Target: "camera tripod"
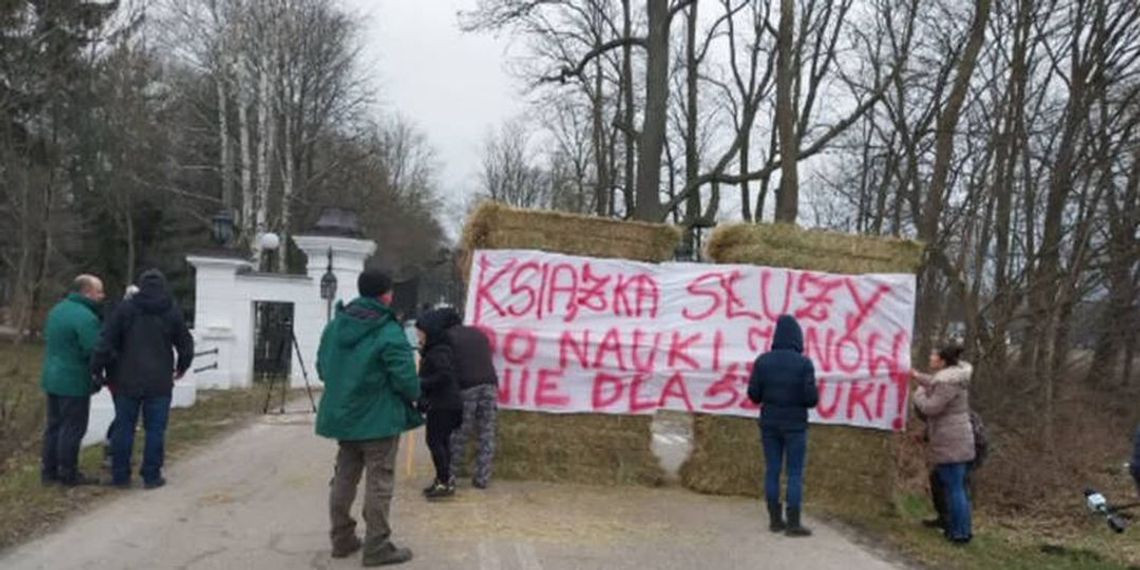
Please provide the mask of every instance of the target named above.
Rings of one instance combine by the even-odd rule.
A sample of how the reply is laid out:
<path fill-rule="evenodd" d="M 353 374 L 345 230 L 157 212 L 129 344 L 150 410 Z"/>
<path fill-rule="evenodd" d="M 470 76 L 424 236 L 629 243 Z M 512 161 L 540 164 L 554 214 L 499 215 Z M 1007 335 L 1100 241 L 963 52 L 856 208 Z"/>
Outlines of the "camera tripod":
<path fill-rule="evenodd" d="M 316 413 L 317 409 L 307 371 L 299 345 L 293 329 L 291 319 L 284 322 L 288 331 L 288 338 L 282 338 L 277 348 L 276 357 L 276 362 L 282 362 L 286 356 L 285 352 L 291 348 L 296 357 L 301 370 L 306 392 L 311 405 L 311 412 Z M 278 383 L 278 375 L 269 375 L 265 402 L 263 406 L 263 414 L 268 414 L 270 403 L 272 399 L 275 384 Z M 281 395 L 279 413 L 285 414 L 285 405 L 288 392 L 288 377 L 284 376 L 279 379 L 281 384 L 280 389 Z"/>

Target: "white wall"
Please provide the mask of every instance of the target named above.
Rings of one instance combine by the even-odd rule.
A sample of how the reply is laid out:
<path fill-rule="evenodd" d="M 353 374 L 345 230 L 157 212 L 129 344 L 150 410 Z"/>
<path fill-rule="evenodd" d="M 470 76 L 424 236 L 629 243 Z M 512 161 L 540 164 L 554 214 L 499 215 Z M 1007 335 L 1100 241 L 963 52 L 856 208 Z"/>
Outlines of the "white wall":
<path fill-rule="evenodd" d="M 193 369 L 200 369 L 216 362 L 217 369 L 189 373 L 187 385 L 196 388 L 239 388 L 251 386 L 253 381 L 254 302 L 286 302 L 294 305 L 294 329 L 301 357 L 311 383 L 319 384 L 315 369 L 316 353 L 321 333 L 326 322 L 327 302 L 320 298 L 320 280 L 327 270 L 329 248 L 333 253 L 333 272 L 338 281 L 337 298 L 346 302 L 356 297 L 356 281 L 363 268 L 365 259 L 375 251 L 375 243 L 367 240 L 320 236 L 297 236 L 293 239 L 308 258 L 307 276 L 249 273 L 249 261 L 233 258 L 191 255 L 188 260 L 196 269 L 195 341 L 198 353 L 217 348 L 218 355 L 204 355 L 196 359 Z M 291 387 L 303 386 L 302 368 L 295 351 L 291 351 Z"/>
<path fill-rule="evenodd" d="M 201 353 L 217 349 L 217 354 L 197 356 L 187 376 L 174 384 L 173 407 L 190 407 L 195 403 L 197 388 L 227 389 L 249 387 L 253 381 L 254 302 L 285 302 L 294 304 L 294 331 L 309 380 L 314 385 L 321 384 L 315 372 L 316 354 L 321 333 L 326 322 L 327 302 L 320 298 L 320 282 L 328 267 L 328 251 L 333 253 L 333 273 L 338 279 L 337 299 L 347 302 L 356 297 L 356 281 L 364 266 L 364 261 L 375 251 L 376 243 L 366 240 L 320 236 L 295 236 L 294 241 L 308 258 L 306 276 L 249 273 L 252 267 L 249 260 L 226 256 L 192 255 L 186 258 L 196 269 L 194 335 L 196 352 Z M 104 389 L 93 397 L 88 429 L 82 445 L 101 443 L 114 416 L 113 401 Z M 291 350 L 291 387 L 304 386 L 302 368 L 296 351 Z M 200 370 L 216 363 L 216 368 Z"/>

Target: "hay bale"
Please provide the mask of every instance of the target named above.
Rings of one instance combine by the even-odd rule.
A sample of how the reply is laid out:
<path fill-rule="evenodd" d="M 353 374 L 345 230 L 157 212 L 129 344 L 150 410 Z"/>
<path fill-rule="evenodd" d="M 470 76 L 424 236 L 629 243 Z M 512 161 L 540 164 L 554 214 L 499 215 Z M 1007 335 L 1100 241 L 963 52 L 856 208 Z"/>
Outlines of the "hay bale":
<path fill-rule="evenodd" d="M 664 472 L 650 447 L 652 417 L 581 414 L 562 415 L 506 410 L 500 412 L 495 473 L 502 478 L 612 485 L 620 484 L 659 485 L 664 481 Z"/>
<path fill-rule="evenodd" d="M 652 417 L 584 414 L 559 415 L 503 410 L 499 416 L 495 470 L 498 477 L 596 484 L 630 484 L 659 485 L 664 479 L 664 472 L 652 450 Z M 469 274 L 472 252 L 481 249 L 531 249 L 572 255 L 654 262 L 670 259 L 680 238 L 680 232 L 671 226 L 623 221 L 555 212 L 516 209 L 495 202 L 484 202 L 468 219 L 461 242 L 462 255 L 459 259 L 465 282 Z"/>
<path fill-rule="evenodd" d="M 896 456 L 896 436 L 884 432 L 840 426 L 814 425 L 810 428 L 804 497 L 812 503 L 825 505 L 832 511 L 867 512 L 878 510 L 888 506 L 894 490 L 894 464 Z M 757 422 L 753 419 L 699 414 L 693 420 L 693 452 L 680 470 L 681 483 L 688 489 L 707 494 L 763 497 L 764 465 Z"/>
<path fill-rule="evenodd" d="M 461 240 L 462 257 L 460 261 L 466 282 L 470 268 L 470 256 L 477 249 L 528 249 L 567 254 L 603 258 L 616 258 L 652 262 L 660 262 L 671 258 L 680 238 L 680 231 L 672 226 L 586 216 L 559 212 L 517 209 L 495 202 L 484 202 L 468 218 Z"/>
<path fill-rule="evenodd" d="M 907 273 L 916 271 L 921 263 L 923 246 L 917 242 L 801 229 L 788 225 L 763 225 L 742 224 L 718 228 L 708 242 L 707 254 L 716 263 L 749 264 L 838 273 Z M 835 511 L 866 510 L 888 507 L 893 499 L 897 470 L 897 450 L 901 436 L 882 431 L 839 426 L 815 426 L 810 431 L 806 488 L 806 499 Z M 764 469 L 757 425 L 754 419 L 699 415 L 693 421 L 693 451 L 681 470 L 682 485 L 702 493 L 756 496 L 762 495 Z"/>
<path fill-rule="evenodd" d="M 718 227 L 710 238 L 707 245 L 708 258 L 718 263 L 748 264 L 845 274 L 880 273 L 916 273 L 922 262 L 923 245 L 919 242 L 888 237 L 879 237 L 845 234 L 820 230 L 806 230 L 787 224 L 738 224 Z"/>

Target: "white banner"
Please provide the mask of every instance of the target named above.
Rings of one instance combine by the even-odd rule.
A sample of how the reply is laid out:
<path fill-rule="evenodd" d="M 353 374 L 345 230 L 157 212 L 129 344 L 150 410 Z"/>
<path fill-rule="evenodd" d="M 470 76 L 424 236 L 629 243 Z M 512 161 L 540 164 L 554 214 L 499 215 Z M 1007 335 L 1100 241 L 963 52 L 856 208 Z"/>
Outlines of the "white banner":
<path fill-rule="evenodd" d="M 821 401 L 810 417 L 812 421 L 901 431 L 906 421 L 916 278 L 909 274 L 840 275 L 754 266 L 681 263 L 654 264 L 515 250 L 483 250 L 475 252 L 466 307 L 466 323 L 481 327 L 491 338 L 500 379 L 500 405 L 505 408 L 556 413 L 650 414 L 660 409 L 755 417 L 759 410 L 747 399 L 748 382 L 754 358 L 769 349 L 776 319 L 783 314 L 795 315 L 804 331 L 805 354 L 814 361 Z"/>

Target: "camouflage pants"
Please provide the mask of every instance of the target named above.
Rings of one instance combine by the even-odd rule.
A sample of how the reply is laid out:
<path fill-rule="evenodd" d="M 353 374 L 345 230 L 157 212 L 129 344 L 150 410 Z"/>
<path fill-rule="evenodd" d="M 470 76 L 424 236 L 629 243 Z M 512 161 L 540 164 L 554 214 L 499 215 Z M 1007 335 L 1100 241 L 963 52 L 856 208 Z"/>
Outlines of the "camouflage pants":
<path fill-rule="evenodd" d="M 463 391 L 464 408 L 462 426 L 453 433 L 451 441 L 452 461 L 453 469 L 458 472 L 466 472 L 466 458 L 467 442 L 472 430 L 476 430 L 477 442 L 473 480 L 477 485 L 484 486 L 488 483 L 492 475 L 495 447 L 498 387 L 492 384 L 484 384 Z"/>

